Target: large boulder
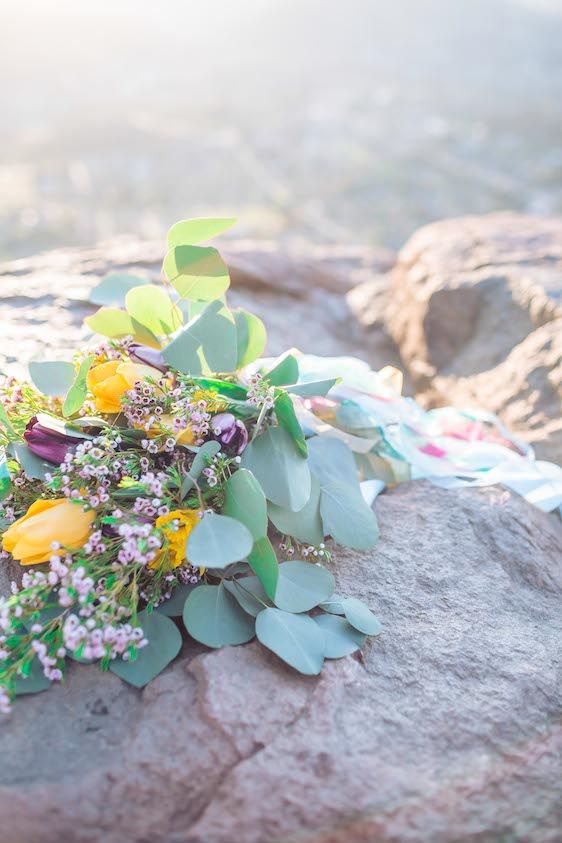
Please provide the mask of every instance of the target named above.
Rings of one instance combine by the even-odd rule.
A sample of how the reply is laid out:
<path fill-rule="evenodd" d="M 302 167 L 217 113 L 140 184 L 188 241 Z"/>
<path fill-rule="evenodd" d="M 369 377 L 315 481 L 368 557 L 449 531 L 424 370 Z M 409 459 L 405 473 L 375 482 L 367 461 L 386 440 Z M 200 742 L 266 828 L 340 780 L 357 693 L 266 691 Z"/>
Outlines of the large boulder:
<path fill-rule="evenodd" d="M 363 656 L 330 663 L 319 677 L 301 677 L 255 644 L 210 652 L 188 641 L 181 656 L 145 690 L 138 691 L 93 667 L 74 665 L 63 685 L 41 695 L 19 700 L 12 715 L 0 723 L 0 819 L 3 843 L 245 843 L 495 843 L 499 840 L 557 843 L 562 819 L 562 693 L 559 664 L 561 634 L 562 530 L 558 517 L 546 515 L 502 489 L 444 491 L 421 481 L 400 487 L 376 500 L 382 540 L 372 553 L 338 550 L 332 564 L 340 591 L 364 598 L 383 620 L 384 632 L 367 646 Z"/>
<path fill-rule="evenodd" d="M 375 277 L 356 287 L 347 297 L 351 308 L 365 328 L 371 326 L 377 334 L 384 325 L 399 347 L 401 356 L 422 401 L 429 406 L 455 403 L 466 406 L 478 406 L 499 413 L 506 423 L 536 446 L 539 456 L 562 461 L 562 425 L 560 421 L 562 396 L 561 362 L 562 292 L 562 219 L 539 219 L 512 213 L 501 213 L 478 217 L 467 217 L 436 222 L 417 231 L 401 250 L 389 283 Z"/>

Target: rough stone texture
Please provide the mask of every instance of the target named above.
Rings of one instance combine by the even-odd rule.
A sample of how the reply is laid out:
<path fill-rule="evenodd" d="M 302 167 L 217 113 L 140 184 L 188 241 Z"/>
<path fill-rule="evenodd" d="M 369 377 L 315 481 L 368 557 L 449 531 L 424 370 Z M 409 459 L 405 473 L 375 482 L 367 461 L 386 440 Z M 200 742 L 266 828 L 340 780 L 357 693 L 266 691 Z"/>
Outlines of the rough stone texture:
<path fill-rule="evenodd" d="M 499 413 L 511 427 L 535 445 L 540 457 L 562 460 L 562 424 L 560 420 L 562 396 L 561 359 L 562 279 L 562 219 L 539 219 L 511 213 L 502 214 L 446 220 L 422 228 L 406 243 L 392 272 L 390 287 L 377 277 L 360 285 L 348 295 L 349 304 L 361 323 L 379 330 L 384 325 L 399 347 L 402 358 L 424 402 L 432 406 L 451 403 L 477 405 Z"/>
<path fill-rule="evenodd" d="M 501 840 L 523 843 L 558 843 L 562 818 L 562 751 L 560 666 L 562 567 L 561 521 L 531 508 L 521 499 L 499 489 L 446 491 L 417 482 L 380 497 L 376 503 L 382 539 L 374 553 L 339 552 L 333 566 L 340 591 L 362 597 L 376 610 L 384 625 L 383 634 L 367 646 L 363 657 L 331 662 L 320 677 L 300 677 L 256 644 L 210 652 L 188 643 L 182 656 L 142 693 L 88 667 L 73 666 L 63 687 L 20 701 L 10 719 L 0 723 L 0 811 L 3 843 L 237 843 L 496 843 Z"/>
<path fill-rule="evenodd" d="M 270 353 L 276 354 L 293 345 L 303 350 L 320 354 L 360 354 L 375 367 L 399 362 L 392 340 L 382 331 L 365 331 L 351 312 L 343 294 L 353 286 L 389 268 L 393 260 L 392 254 L 385 249 L 327 247 L 322 249 L 285 253 L 269 243 L 235 242 L 221 249 L 231 271 L 232 285 L 229 297 L 231 304 L 248 307 L 267 321 Z M 23 375 L 29 359 L 43 359 L 72 353 L 88 334 L 82 323 L 83 318 L 97 309 L 87 302 L 90 289 L 107 273 L 113 271 L 130 271 L 158 277 L 164 245 L 122 237 L 89 250 L 61 250 L 0 265 L 0 323 L 2 327 L 2 343 L 0 349 L 0 369 Z"/>

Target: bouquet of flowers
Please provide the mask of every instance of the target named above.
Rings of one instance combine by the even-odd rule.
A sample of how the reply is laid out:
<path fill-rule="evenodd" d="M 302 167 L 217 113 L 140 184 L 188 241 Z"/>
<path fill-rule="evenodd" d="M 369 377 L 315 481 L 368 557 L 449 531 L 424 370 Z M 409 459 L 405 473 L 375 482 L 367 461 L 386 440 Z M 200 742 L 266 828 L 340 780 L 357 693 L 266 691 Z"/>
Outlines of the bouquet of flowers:
<path fill-rule="evenodd" d="M 78 350 L 72 361 L 39 361 L 29 364 L 31 383 L 6 377 L 0 387 L 0 520 L 2 564 L 13 574 L 12 592 L 0 601 L 0 710 L 8 711 L 15 695 L 38 692 L 63 678 L 67 659 L 99 665 L 139 688 L 151 681 L 179 652 L 186 634 L 212 648 L 241 644 L 255 638 L 302 674 L 319 674 L 325 658 L 339 658 L 359 649 L 367 636 L 379 633 L 379 621 L 361 601 L 334 594 L 334 576 L 322 562 L 332 559 L 324 538 L 357 549 L 371 548 L 377 540 L 377 522 L 361 487 L 355 454 L 329 422 L 322 421 L 322 431 L 306 424 L 307 414 L 320 420 L 323 400 L 339 379 L 301 377 L 298 356 L 290 352 L 274 361 L 259 361 L 266 344 L 265 326 L 253 313 L 227 307 L 228 269 L 215 248 L 198 245 L 229 227 L 234 220 L 197 219 L 178 222 L 169 232 L 161 285 L 128 275 L 108 275 L 93 291 L 92 300 L 102 308 L 85 320 L 91 331 L 105 338 Z"/>

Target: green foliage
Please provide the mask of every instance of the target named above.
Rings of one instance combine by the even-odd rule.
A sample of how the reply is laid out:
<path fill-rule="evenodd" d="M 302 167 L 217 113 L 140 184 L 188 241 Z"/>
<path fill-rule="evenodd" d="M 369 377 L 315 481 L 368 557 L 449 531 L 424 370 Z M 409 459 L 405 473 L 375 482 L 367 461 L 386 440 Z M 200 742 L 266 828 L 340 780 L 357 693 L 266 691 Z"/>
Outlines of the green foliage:
<path fill-rule="evenodd" d="M 189 536 L 186 545 L 186 555 L 192 564 L 196 565 L 221 569 L 248 556 L 252 549 L 253 543 L 252 535 L 245 525 L 235 519 L 209 511 L 195 527 Z"/>
<path fill-rule="evenodd" d="M 297 383 L 284 386 L 287 391 L 300 397 L 312 397 L 325 396 L 334 385 L 340 381 L 339 377 L 330 379 Z"/>
<path fill-rule="evenodd" d="M 243 523 L 251 533 L 255 542 L 267 535 L 268 518 L 267 513 L 267 505 L 264 493 L 260 485 L 252 473 L 246 469 L 238 469 L 227 481 L 224 486 L 225 499 L 222 511 L 224 515 L 234 518 Z"/>
<path fill-rule="evenodd" d="M 144 284 L 148 285 L 151 282 L 146 278 L 123 273 L 111 273 L 104 277 L 100 283 L 90 291 L 89 301 L 99 306 L 120 307 L 124 307 L 126 296 L 129 290 Z"/>
<path fill-rule="evenodd" d="M 93 315 L 85 318 L 84 321 L 91 330 L 109 338 L 122 338 L 131 335 L 138 342 L 154 347 L 158 347 L 158 340 L 152 332 L 124 311 L 114 307 L 102 307 Z"/>
<path fill-rule="evenodd" d="M 255 315 L 241 308 L 237 308 L 233 312 L 237 330 L 237 344 L 238 348 L 237 367 L 238 369 L 253 362 L 261 356 L 264 352 L 267 340 L 267 335 L 265 326 L 261 319 Z"/>
<path fill-rule="evenodd" d="M 299 511 L 304 507 L 310 497 L 311 485 L 310 471 L 307 462 L 298 451 L 292 438 L 282 427 L 269 427 L 247 446 L 242 456 L 242 466 L 252 471 L 263 489 L 267 499 L 278 506 L 294 511 Z"/>
<path fill-rule="evenodd" d="M 322 521 L 320 515 L 320 486 L 316 477 L 312 474 L 311 481 L 311 491 L 309 499 L 303 508 L 296 512 L 290 510 L 271 503 L 268 504 L 268 510 L 269 518 L 280 533 L 291 536 L 302 542 L 315 546 L 321 543 L 324 537 Z"/>
<path fill-rule="evenodd" d="M 308 454 L 307 446 L 303 432 L 294 410 L 293 402 L 287 392 L 279 389 L 276 393 L 274 406 L 278 424 L 287 431 L 295 443 L 297 449 L 302 456 L 306 458 Z"/>
<path fill-rule="evenodd" d="M 209 464 L 213 456 L 220 451 L 220 443 L 213 441 L 208 441 L 199 447 L 191 466 L 188 474 L 184 477 L 181 487 L 181 497 L 183 501 L 193 487 L 194 488 L 202 472 Z"/>
<path fill-rule="evenodd" d="M 264 536 L 255 541 L 253 548 L 247 559 L 248 563 L 253 571 L 259 579 L 268 597 L 273 599 L 276 593 L 278 587 L 279 575 L 279 566 L 275 551 L 268 537 Z"/>
<path fill-rule="evenodd" d="M 127 292 L 125 302 L 126 309 L 131 318 L 145 327 L 156 336 L 171 334 L 183 324 L 183 314 L 162 288 L 154 285 L 144 285 L 132 288 Z"/>
<path fill-rule="evenodd" d="M 29 478 L 40 480 L 45 480 L 47 474 L 52 474 L 54 467 L 51 463 L 43 460 L 32 452 L 24 442 L 11 442 L 6 449 L 9 454 L 16 459 L 22 469 Z"/>
<path fill-rule="evenodd" d="M 368 549 L 374 546 L 378 538 L 378 526 L 373 512 L 363 499 L 357 478 L 357 472 L 352 453 L 344 443 L 333 437 L 317 437 L 308 441 L 310 468 L 320 483 L 320 512 L 324 534 L 330 534 L 338 543 L 356 549 Z"/>
<path fill-rule="evenodd" d="M 65 417 L 69 417 L 78 412 L 81 408 L 87 395 L 87 376 L 94 359 L 94 356 L 88 356 L 81 363 L 79 369 L 73 382 L 69 389 L 64 401 L 62 410 Z"/>
<path fill-rule="evenodd" d="M 234 597 L 242 608 L 254 618 L 265 608 L 273 605 L 265 592 L 260 579 L 256 576 L 247 576 L 230 580 L 224 579 L 223 583 L 225 587 Z"/>
<path fill-rule="evenodd" d="M 294 614 L 275 608 L 266 608 L 256 617 L 256 635 L 261 644 L 269 649 L 290 665 L 305 675 L 317 675 L 321 671 L 324 660 L 324 635 L 322 631 L 312 618 L 307 615 Z"/>
<path fill-rule="evenodd" d="M 115 660 L 110 663 L 109 669 L 128 683 L 138 688 L 142 688 L 159 674 L 179 653 L 182 643 L 181 634 L 173 621 L 162 613 L 142 611 L 138 616 L 138 621 L 143 630 L 148 641 L 148 645 L 139 650 L 137 656 L 134 661 Z"/>
<path fill-rule="evenodd" d="M 181 220 L 176 223 L 169 229 L 167 237 L 168 248 L 186 244 L 191 245 L 206 241 L 231 228 L 236 222 L 236 218 L 191 218 L 193 219 Z"/>
<path fill-rule="evenodd" d="M 163 270 L 170 282 L 183 299 L 187 299 L 191 301 L 205 301 L 209 302 L 220 298 L 226 291 L 231 283 L 227 267 L 216 249 L 212 247 L 202 247 L 182 244 L 170 248 L 163 262 Z"/>
<path fill-rule="evenodd" d="M 182 616 L 186 599 L 196 586 L 191 584 L 180 584 L 174 588 L 172 596 L 159 605 L 154 611 L 169 617 L 178 617 Z"/>
<path fill-rule="evenodd" d="M 217 585 L 201 585 L 194 589 L 188 597 L 184 606 L 183 617 L 184 624 L 189 634 L 194 638 L 207 646 L 214 648 L 245 643 L 255 636 L 254 619 L 242 609 L 239 603 L 225 587 L 224 583 Z"/>
<path fill-rule="evenodd" d="M 335 583 L 333 575 L 324 567 L 307 562 L 298 561 L 283 562 L 279 567 L 279 577 L 273 601 L 278 608 L 288 612 L 299 613 L 308 611 L 327 599 L 334 593 Z"/>
<path fill-rule="evenodd" d="M 75 370 L 73 364 L 69 362 L 57 361 L 31 361 L 28 366 L 31 379 L 36 387 L 42 394 L 50 396 L 62 397 L 66 394 L 74 379 Z"/>
<path fill-rule="evenodd" d="M 46 678 L 43 672 L 43 668 L 37 656 L 35 656 L 28 667 L 29 672 L 26 677 L 22 676 L 16 679 L 16 695 L 22 695 L 39 693 L 48 689 L 52 684 L 50 680 Z"/>
<path fill-rule="evenodd" d="M 324 634 L 324 654 L 326 658 L 337 659 L 347 656 L 361 648 L 365 640 L 366 636 L 350 625 L 346 619 L 332 614 L 323 614 L 314 617 L 314 620 L 321 629 Z"/>
<path fill-rule="evenodd" d="M 183 329 L 165 348 L 163 352 L 164 359 L 168 364 L 182 373 L 195 376 L 234 370 L 237 360 L 236 326 L 230 312 L 221 301 L 213 301 L 199 314 L 192 319 Z"/>
<path fill-rule="evenodd" d="M 299 372 L 297 359 L 290 353 L 286 353 L 280 357 L 275 365 L 265 376 L 270 383 L 275 386 L 282 386 L 298 382 Z"/>

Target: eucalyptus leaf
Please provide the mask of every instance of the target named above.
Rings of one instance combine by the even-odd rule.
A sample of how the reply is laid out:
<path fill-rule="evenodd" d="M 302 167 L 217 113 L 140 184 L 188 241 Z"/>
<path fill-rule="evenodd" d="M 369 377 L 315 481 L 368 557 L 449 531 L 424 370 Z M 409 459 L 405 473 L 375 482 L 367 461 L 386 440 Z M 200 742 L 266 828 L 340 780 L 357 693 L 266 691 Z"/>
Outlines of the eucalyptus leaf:
<path fill-rule="evenodd" d="M 286 430 L 279 427 L 269 427 L 247 446 L 242 455 L 241 466 L 250 470 L 259 482 L 268 500 L 281 507 L 296 511 L 301 510 L 309 500 L 311 489 L 311 481 L 309 468 L 307 462 L 297 450 L 294 442 Z"/>
<path fill-rule="evenodd" d="M 287 391 L 300 397 L 322 397 L 326 395 L 334 385 L 341 381 L 339 377 L 330 379 L 297 383 L 284 386 Z"/>
<path fill-rule="evenodd" d="M 272 600 L 275 596 L 278 583 L 279 573 L 279 566 L 275 551 L 268 537 L 264 536 L 255 541 L 251 552 L 247 558 L 248 563 L 253 571 L 258 577 L 266 593 Z"/>
<path fill-rule="evenodd" d="M 318 675 L 323 667 L 325 639 L 324 633 L 309 615 L 291 614 L 276 608 L 266 608 L 256 617 L 256 634 L 259 641 L 283 660 L 297 670 L 306 675 Z"/>
<path fill-rule="evenodd" d="M 208 389 L 229 400 L 240 401 L 247 401 L 247 389 L 241 385 L 228 381 L 207 377 L 194 377 L 192 381 L 203 389 Z"/>
<path fill-rule="evenodd" d="M 180 584 L 174 588 L 170 598 L 158 605 L 154 611 L 169 617 L 178 617 L 182 615 L 185 602 L 190 593 L 197 587 L 195 584 Z"/>
<path fill-rule="evenodd" d="M 131 289 L 126 295 L 125 307 L 128 313 L 132 318 L 152 332 L 156 336 L 172 333 L 183 324 L 183 315 L 181 311 L 172 301 L 168 295 L 162 288 L 155 285 L 143 285 Z"/>
<path fill-rule="evenodd" d="M 220 450 L 220 443 L 213 441 L 206 441 L 198 450 L 192 463 L 189 473 L 184 477 L 181 487 L 181 496 L 183 501 L 191 489 L 195 486 L 198 479 L 202 472 L 210 463 L 212 459 Z"/>
<path fill-rule="evenodd" d="M 5 436 L 9 439 L 18 439 L 19 437 L 10 420 L 1 401 L 0 402 L 0 429 L 4 431 Z"/>
<path fill-rule="evenodd" d="M 109 669 L 126 682 L 138 688 L 142 688 L 156 677 L 178 654 L 182 645 L 181 633 L 176 625 L 171 619 L 160 613 L 143 611 L 138 616 L 138 623 L 142 628 L 149 643 L 138 651 L 135 661 L 126 661 L 119 659 L 110 662 Z"/>
<path fill-rule="evenodd" d="M 297 359 L 290 353 L 286 353 L 277 361 L 275 365 L 265 376 L 270 383 L 275 386 L 283 386 L 287 384 L 292 384 L 298 381 L 299 373 L 299 369 Z"/>
<path fill-rule="evenodd" d="M 343 601 L 346 599 L 336 594 L 333 594 L 329 600 L 321 602 L 318 607 L 322 609 L 326 612 L 337 615 L 344 615 Z"/>
<path fill-rule="evenodd" d="M 172 367 L 186 374 L 195 376 L 222 371 L 230 371 L 235 368 L 237 355 L 236 328 L 232 316 L 222 302 L 213 301 L 201 313 L 194 317 L 172 341 L 163 350 L 164 360 Z"/>
<path fill-rule="evenodd" d="M 247 527 L 255 541 L 267 536 L 268 519 L 266 498 L 260 485 L 251 471 L 241 468 L 232 475 L 226 482 L 224 486 L 225 498 L 222 513 L 236 519 L 241 522 Z"/>
<path fill-rule="evenodd" d="M 28 677 L 17 677 L 15 685 L 15 691 L 17 696 L 21 695 L 39 693 L 48 689 L 52 684 L 51 680 L 47 679 L 44 674 L 42 665 L 36 655 L 31 664 L 31 669 Z"/>
<path fill-rule="evenodd" d="M 194 218 L 178 221 L 169 229 L 167 237 L 168 248 L 170 248 L 184 244 L 191 245 L 206 241 L 231 228 L 236 222 L 236 218 Z"/>
<path fill-rule="evenodd" d="M 308 450 L 303 431 L 297 418 L 293 404 L 291 399 L 287 392 L 280 390 L 276 393 L 274 406 L 278 424 L 287 431 L 295 443 L 297 449 L 302 456 L 306 458 L 308 454 Z"/>
<path fill-rule="evenodd" d="M 311 491 L 309 499 L 303 508 L 296 512 L 290 510 L 271 503 L 268 504 L 268 510 L 269 518 L 280 533 L 291 536 L 299 541 L 315 546 L 321 543 L 324 536 L 322 522 L 320 515 L 320 486 L 314 474 L 311 478 Z"/>
<path fill-rule="evenodd" d="M 19 442 L 11 442 L 6 449 L 9 455 L 15 458 L 20 465 L 25 474 L 32 479 L 45 480 L 47 474 L 52 474 L 55 470 L 55 465 L 41 459 L 30 450 L 26 444 Z"/>
<path fill-rule="evenodd" d="M 331 597 L 335 588 L 335 581 L 333 575 L 325 568 L 316 564 L 296 560 L 280 564 L 277 586 L 273 600 L 277 607 L 286 611 L 294 613 L 306 612 Z"/>
<path fill-rule="evenodd" d="M 342 602 L 346 619 L 350 624 L 361 632 L 367 635 L 378 635 L 381 631 L 382 627 L 378 619 L 364 603 L 356 598 L 345 598 Z"/>
<path fill-rule="evenodd" d="M 45 395 L 59 397 L 63 397 L 67 392 L 74 379 L 75 371 L 74 365 L 70 362 L 56 361 L 31 361 L 28 366 L 31 379 L 39 391 Z"/>
<path fill-rule="evenodd" d="M 150 283 L 148 279 L 140 276 L 136 276 L 125 273 L 110 273 L 101 280 L 101 282 L 92 289 L 89 296 L 89 301 L 100 306 L 109 306 L 124 307 L 126 295 L 130 289 Z"/>
<path fill-rule="evenodd" d="M 235 598 L 244 611 L 255 617 L 265 608 L 273 605 L 265 592 L 261 583 L 257 576 L 248 576 L 230 580 L 224 579 L 223 583 L 225 587 Z"/>
<path fill-rule="evenodd" d="M 94 438 L 93 434 L 88 433 L 80 426 L 76 424 L 74 420 L 72 422 L 68 422 L 63 419 L 44 413 L 37 413 L 36 417 L 39 424 L 48 429 L 60 434 L 86 440 Z M 105 421 L 103 423 L 105 427 L 109 423 Z"/>
<path fill-rule="evenodd" d="M 94 360 L 94 356 L 87 356 L 81 363 L 75 378 L 64 400 L 62 410 L 65 417 L 71 416 L 80 410 L 87 396 L 87 376 Z"/>
<path fill-rule="evenodd" d="M 186 545 L 186 555 L 192 564 L 206 567 L 223 568 L 232 563 L 246 558 L 252 549 L 253 541 L 250 531 L 239 520 L 212 512 L 206 514 L 189 535 Z"/>
<path fill-rule="evenodd" d="M 350 625 L 346 619 L 332 614 L 324 614 L 313 617 L 313 619 L 321 629 L 325 636 L 324 651 L 325 658 L 338 659 L 347 656 L 361 648 L 365 640 L 366 636 Z"/>
<path fill-rule="evenodd" d="M 265 326 L 262 320 L 255 315 L 241 308 L 237 308 L 233 313 L 237 330 L 237 337 L 238 355 L 236 368 L 239 369 L 253 362 L 263 355 L 267 340 L 267 335 Z"/>
<path fill-rule="evenodd" d="M 11 487 L 11 481 L 7 463 L 6 455 L 4 449 L 0 447 L 0 502 L 9 494 Z"/>
<path fill-rule="evenodd" d="M 135 320 L 126 312 L 114 307 L 102 307 L 94 314 L 84 319 L 85 324 L 94 332 L 110 338 L 120 338 L 131 335 L 139 342 L 154 347 L 159 347 L 158 340 L 150 330 Z"/>
<path fill-rule="evenodd" d="M 255 634 L 254 619 L 244 611 L 237 601 L 221 582 L 218 586 L 212 585 L 201 585 L 194 589 L 187 599 L 184 607 L 183 616 L 184 624 L 189 634 L 196 640 L 210 647 L 217 648 L 228 645 L 236 645 L 244 643 L 252 639 Z"/>
<path fill-rule="evenodd" d="M 171 283 L 184 299 L 203 301 L 212 301 L 222 296 L 230 286 L 230 280 L 228 270 L 217 250 L 211 247 L 203 247 L 182 244 L 172 246 L 164 259 L 163 270 Z"/>
<path fill-rule="evenodd" d="M 333 481 L 321 486 L 320 512 L 325 533 L 331 535 L 336 542 L 344 546 L 359 550 L 371 549 L 377 542 L 379 534 L 377 522 L 373 511 L 366 503 L 360 491 L 343 483 Z"/>
<path fill-rule="evenodd" d="M 310 468 L 317 478 L 322 486 L 333 481 L 344 483 L 354 488 L 359 488 L 357 470 L 352 451 L 343 441 L 327 435 L 325 436 L 316 436 L 308 440 L 309 462 Z"/>

